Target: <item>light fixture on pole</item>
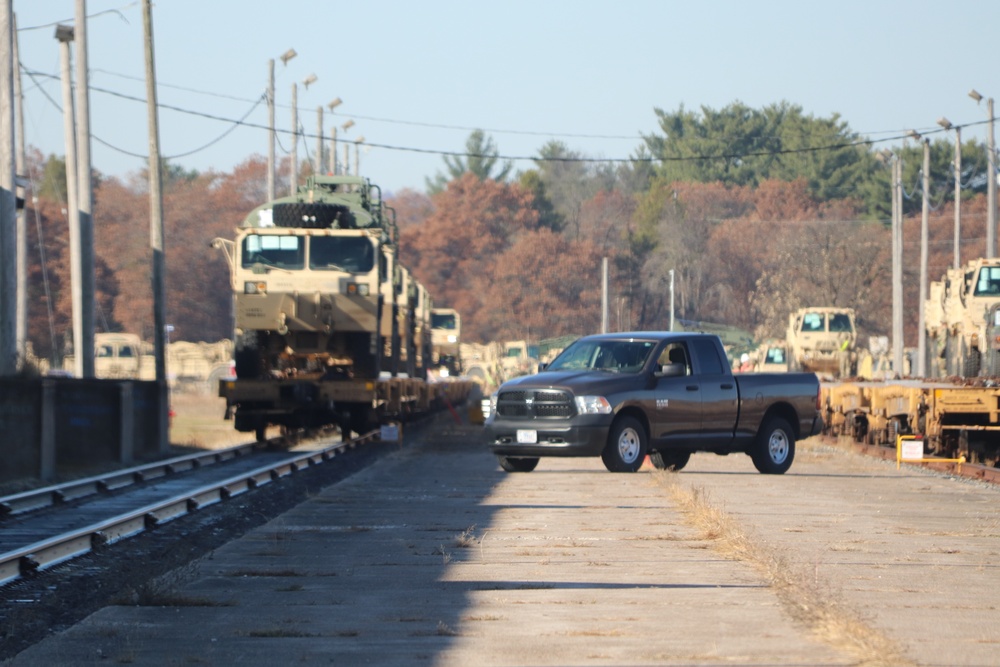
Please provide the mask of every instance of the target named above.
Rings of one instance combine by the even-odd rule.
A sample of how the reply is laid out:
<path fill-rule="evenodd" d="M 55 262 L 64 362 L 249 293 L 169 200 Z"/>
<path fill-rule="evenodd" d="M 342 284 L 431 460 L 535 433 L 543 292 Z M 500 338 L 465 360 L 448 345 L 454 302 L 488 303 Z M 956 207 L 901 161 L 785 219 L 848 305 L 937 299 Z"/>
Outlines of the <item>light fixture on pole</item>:
<path fill-rule="evenodd" d="M 338 106 L 342 104 L 342 99 L 338 97 L 333 100 L 327 104 L 327 108 L 332 112 Z"/>
<path fill-rule="evenodd" d="M 987 128 L 987 169 L 988 173 L 987 192 L 987 257 L 991 258 L 996 256 L 996 194 L 998 171 L 997 173 L 996 151 L 994 135 L 994 101 L 992 97 L 987 99 L 987 113 L 989 121 Z M 974 89 L 967 94 L 978 103 L 982 100 L 983 96 Z"/>
<path fill-rule="evenodd" d="M 946 130 L 954 129 L 956 133 L 954 162 L 953 162 L 955 181 L 954 204 L 954 237 L 953 260 L 953 268 L 958 269 L 961 265 L 961 254 L 960 250 L 961 236 L 961 142 L 961 127 L 955 126 L 945 117 L 940 117 L 937 123 Z"/>
<path fill-rule="evenodd" d="M 317 81 L 318 77 L 314 74 L 310 74 L 303 80 L 303 84 L 306 90 L 307 90 L 309 86 Z"/>
<path fill-rule="evenodd" d="M 286 67 L 289 61 L 297 56 L 297 52 L 292 48 L 290 48 L 280 56 L 281 60 Z"/>

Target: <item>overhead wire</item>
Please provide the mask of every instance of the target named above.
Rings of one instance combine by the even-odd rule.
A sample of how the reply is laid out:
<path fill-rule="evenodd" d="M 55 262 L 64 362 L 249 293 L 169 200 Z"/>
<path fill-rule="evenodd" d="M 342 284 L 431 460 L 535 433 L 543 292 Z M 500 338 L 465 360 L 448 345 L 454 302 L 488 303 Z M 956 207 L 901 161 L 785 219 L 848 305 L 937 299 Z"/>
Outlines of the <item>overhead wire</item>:
<path fill-rule="evenodd" d="M 723 160 L 740 160 L 749 158 L 811 153 L 846 149 L 908 139 L 908 134 L 901 132 L 881 139 L 862 138 L 852 141 L 790 149 L 736 153 L 701 154 L 682 156 L 636 156 L 624 158 L 598 158 L 571 156 L 548 156 L 498 155 L 394 145 L 368 141 L 356 142 L 368 147 L 397 151 L 453 157 L 476 158 L 492 158 L 515 161 L 618 164 L 666 163 Z M 234 119 L 165 103 L 159 101 L 158 108 L 226 123 L 234 125 L 225 134 L 240 126 L 255 129 L 272 130 L 269 126 L 246 121 L 246 115 L 239 119 Z M 90 86 L 92 90 L 123 99 L 145 103 L 146 99 L 96 86 Z M 961 128 L 978 126 L 992 121 L 993 118 L 954 126 Z M 21 66 L 37 82 L 33 75 L 58 78 L 50 74 L 31 71 Z M 925 130 L 922 134 L 927 135 L 948 131 L 943 128 Z M 105 145 L 128 155 L 134 154 L 115 147 L 105 141 L 100 142 Z M 277 134 L 292 134 L 291 131 L 273 128 Z M 302 136 L 306 138 L 315 138 L 319 136 L 303 131 Z M 189 155 L 198 151 L 185 151 L 181 156 Z M 259 97 L 254 104 L 255 108 L 261 102 Z"/>

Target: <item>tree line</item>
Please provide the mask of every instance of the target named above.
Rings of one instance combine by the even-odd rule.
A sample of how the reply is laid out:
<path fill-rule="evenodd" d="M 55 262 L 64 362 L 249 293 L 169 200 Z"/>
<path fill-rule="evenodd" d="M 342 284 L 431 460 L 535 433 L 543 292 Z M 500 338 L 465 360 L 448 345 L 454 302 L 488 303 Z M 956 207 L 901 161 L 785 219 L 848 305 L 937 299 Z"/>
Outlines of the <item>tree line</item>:
<path fill-rule="evenodd" d="M 721 109 L 656 111 L 660 132 L 647 135 L 626 162 L 595 162 L 558 140 L 543 144 L 533 167 L 515 173 L 490 136 L 478 129 L 467 138 L 466 157 L 447 157 L 442 171 L 425 181 L 425 191 L 410 189 L 386 194 L 400 224 L 400 259 L 429 289 L 436 303 L 462 312 L 464 338 L 472 341 L 536 339 L 598 331 L 601 323 L 601 264 L 608 259 L 610 326 L 616 330 L 664 329 L 670 320 L 670 271 L 674 277 L 674 316 L 678 319 L 726 324 L 752 331 L 758 338 L 783 337 L 788 313 L 805 305 L 851 306 L 858 311 L 861 335 L 888 335 L 891 321 L 890 206 L 889 169 L 878 160 L 878 152 L 837 116 L 816 118 L 785 102 L 754 110 L 738 102 Z M 164 198 L 167 316 L 174 340 L 216 340 L 233 335 L 228 265 L 211 243 L 215 237 L 230 238 L 245 214 L 266 199 L 266 162 L 255 154 L 229 172 L 194 172 L 167 165 Z M 121 178 L 97 174 L 93 197 L 98 330 L 134 332 L 152 338 L 147 174 L 138 172 Z M 35 152 L 29 156 L 29 337 L 36 355 L 56 360 L 70 349 L 72 337 L 64 162 Z M 953 145 L 942 139 L 931 142 L 930 279 L 938 279 L 951 264 L 954 212 Z M 962 258 L 966 261 L 985 254 L 987 167 L 982 144 L 963 143 Z M 904 162 L 904 312 L 918 310 L 921 145 L 894 149 Z M 906 343 L 916 344 L 918 322 L 906 318 Z M 305 162 L 299 168 L 304 178 L 312 168 Z"/>

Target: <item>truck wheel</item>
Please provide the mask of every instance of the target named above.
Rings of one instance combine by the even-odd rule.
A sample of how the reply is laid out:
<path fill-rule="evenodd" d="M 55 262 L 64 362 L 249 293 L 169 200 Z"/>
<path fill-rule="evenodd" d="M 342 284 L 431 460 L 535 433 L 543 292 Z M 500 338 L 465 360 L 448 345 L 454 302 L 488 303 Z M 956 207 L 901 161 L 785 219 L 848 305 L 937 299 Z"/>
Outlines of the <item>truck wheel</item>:
<path fill-rule="evenodd" d="M 636 472 L 644 462 L 647 446 L 645 432 L 640 422 L 632 417 L 621 417 L 614 422 L 608 437 L 607 443 L 601 455 L 605 467 L 612 472 Z"/>
<path fill-rule="evenodd" d="M 539 457 L 529 457 L 517 458 L 498 455 L 497 458 L 502 469 L 508 472 L 530 472 L 535 469 L 539 461 Z"/>
<path fill-rule="evenodd" d="M 755 467 L 762 474 L 783 474 L 789 469 L 794 458 L 795 448 L 795 440 L 793 432 L 787 421 L 777 417 L 771 417 L 762 427 L 758 434 L 750 454 Z"/>
<path fill-rule="evenodd" d="M 692 452 L 682 451 L 657 451 L 650 453 L 650 460 L 656 469 L 671 471 L 679 471 L 685 467 L 689 461 Z"/>

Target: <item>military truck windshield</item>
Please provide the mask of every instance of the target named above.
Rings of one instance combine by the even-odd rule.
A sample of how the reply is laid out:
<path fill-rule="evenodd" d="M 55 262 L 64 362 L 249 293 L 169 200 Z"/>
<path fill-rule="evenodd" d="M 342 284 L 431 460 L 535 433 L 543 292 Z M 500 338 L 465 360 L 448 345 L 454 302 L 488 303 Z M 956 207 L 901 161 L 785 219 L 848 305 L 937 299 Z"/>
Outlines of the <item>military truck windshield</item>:
<path fill-rule="evenodd" d="M 825 330 L 825 316 L 821 313 L 808 312 L 803 315 L 802 322 L 801 331 L 806 332 L 813 332 Z"/>
<path fill-rule="evenodd" d="M 765 361 L 765 363 L 769 363 L 780 364 L 785 363 L 785 352 L 784 348 L 776 347 L 772 347 L 767 350 Z"/>
<path fill-rule="evenodd" d="M 829 332 L 853 332 L 853 327 L 849 316 L 845 314 L 840 314 L 834 313 L 830 315 L 829 326 Z"/>
<path fill-rule="evenodd" d="M 289 270 L 300 270 L 304 268 L 304 239 L 298 236 L 280 235 L 258 235 L 254 234 L 246 236 L 242 245 L 242 255 L 241 264 L 242 268 L 249 269 L 257 265 L 261 265 Z"/>
<path fill-rule="evenodd" d="M 990 267 L 982 267 L 979 273 L 973 296 L 1000 296 L 1000 267 Z"/>
<path fill-rule="evenodd" d="M 452 313 L 432 313 L 431 318 L 431 327 L 434 329 L 442 329 L 453 330 L 457 328 L 456 316 Z"/>
<path fill-rule="evenodd" d="M 547 371 L 566 370 L 600 370 L 619 373 L 634 373 L 642 369 L 656 344 L 650 341 L 626 341 L 578 341 L 570 345 L 546 368 Z"/>
<path fill-rule="evenodd" d="M 312 236 L 310 240 L 310 247 L 309 268 L 316 270 L 335 270 L 353 273 L 368 273 L 375 267 L 375 256 L 374 247 L 368 237 L 356 236 Z"/>

